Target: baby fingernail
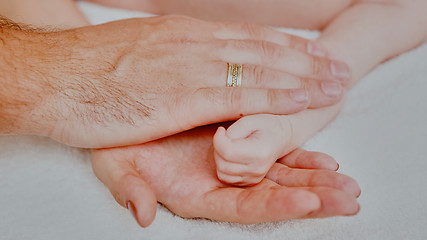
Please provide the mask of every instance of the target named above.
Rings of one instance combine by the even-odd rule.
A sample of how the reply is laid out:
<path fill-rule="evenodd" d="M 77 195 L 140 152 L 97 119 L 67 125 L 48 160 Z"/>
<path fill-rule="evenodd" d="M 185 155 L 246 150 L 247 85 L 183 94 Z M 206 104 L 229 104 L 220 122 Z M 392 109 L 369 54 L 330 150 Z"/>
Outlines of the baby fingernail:
<path fill-rule="evenodd" d="M 307 52 L 311 55 L 321 57 L 325 57 L 327 54 L 327 52 L 325 48 L 320 44 L 316 42 L 309 42 L 307 46 Z"/>
<path fill-rule="evenodd" d="M 322 90 L 327 96 L 334 97 L 340 96 L 342 93 L 343 89 L 340 83 L 336 82 L 329 81 L 325 82 L 322 82 L 321 84 L 321 88 Z"/>
<path fill-rule="evenodd" d="M 302 89 L 293 89 L 290 91 L 290 95 L 293 100 L 298 103 L 303 103 L 307 102 L 309 98 L 308 93 L 306 90 Z"/>
<path fill-rule="evenodd" d="M 127 208 L 135 219 L 136 220 L 137 220 L 136 209 L 134 205 L 131 201 L 128 201 L 126 205 L 127 207 Z"/>
<path fill-rule="evenodd" d="M 332 75 L 341 80 L 349 80 L 351 76 L 350 70 L 346 63 L 338 62 L 332 62 L 331 65 L 331 69 Z"/>

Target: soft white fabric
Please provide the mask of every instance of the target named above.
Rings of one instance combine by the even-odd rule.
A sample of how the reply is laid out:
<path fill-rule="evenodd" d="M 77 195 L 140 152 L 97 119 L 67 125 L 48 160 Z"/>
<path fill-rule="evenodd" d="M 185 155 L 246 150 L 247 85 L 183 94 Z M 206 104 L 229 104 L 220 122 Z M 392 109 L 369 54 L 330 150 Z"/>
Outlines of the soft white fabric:
<path fill-rule="evenodd" d="M 306 145 L 308 149 L 326 152 L 335 157 L 341 164 L 341 172 L 354 177 L 360 184 L 363 192 L 360 198 L 361 212 L 356 216 L 314 220 L 301 220 L 250 226 L 201 220 L 185 220 L 173 215 L 160 206 L 153 226 L 146 229 L 139 228 L 128 212 L 116 204 L 106 188 L 96 179 L 91 170 L 89 152 L 65 146 L 45 138 L 35 137 L 0 137 L 0 239 L 31 239 L 35 240 L 58 239 L 87 239 L 96 240 L 139 239 L 347 239 L 427 239 L 427 179 L 425 175 L 427 167 L 427 44 L 380 66 L 352 90 L 348 97 L 345 108 L 335 121 Z M 105 8 L 81 2 L 81 7 L 94 24 L 111 20 L 145 15 L 139 13 Z M 301 32 L 306 37 L 314 33 Z"/>

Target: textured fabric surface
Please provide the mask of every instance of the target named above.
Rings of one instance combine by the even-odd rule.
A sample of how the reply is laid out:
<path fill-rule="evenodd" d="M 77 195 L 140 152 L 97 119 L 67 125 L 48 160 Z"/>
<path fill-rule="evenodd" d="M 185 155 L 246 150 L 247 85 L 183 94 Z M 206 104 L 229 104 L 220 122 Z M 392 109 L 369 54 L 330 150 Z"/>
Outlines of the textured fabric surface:
<path fill-rule="evenodd" d="M 340 162 L 341 172 L 352 176 L 359 182 L 363 192 L 360 198 L 361 210 L 357 216 L 312 220 L 302 220 L 247 226 L 203 220 L 183 220 L 159 206 L 156 221 L 147 229 L 139 228 L 128 212 L 116 204 L 106 188 L 96 179 L 91 170 L 89 151 L 65 146 L 45 138 L 35 137 L 0 137 L 0 239 L 31 239 L 35 240 L 58 239 L 87 239 L 96 240 L 139 239 L 293 239 L 427 239 L 427 176 L 427 44 L 418 48 L 382 65 L 370 74 L 350 92 L 344 109 L 335 121 L 305 145 L 307 149 L 325 152 L 333 156 Z M 80 7 L 94 24 L 122 18 L 144 16 L 144 14 L 101 7 L 86 3 L 79 3 Z M 314 33 L 298 31 L 302 36 L 313 37 Z"/>

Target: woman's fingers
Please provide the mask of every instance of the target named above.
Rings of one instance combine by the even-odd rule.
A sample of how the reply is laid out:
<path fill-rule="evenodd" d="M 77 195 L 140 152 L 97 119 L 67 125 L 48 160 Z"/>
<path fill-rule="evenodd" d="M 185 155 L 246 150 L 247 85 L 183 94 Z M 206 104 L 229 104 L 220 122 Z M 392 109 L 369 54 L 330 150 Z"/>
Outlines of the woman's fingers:
<path fill-rule="evenodd" d="M 214 32 L 214 36 L 220 39 L 253 40 L 264 41 L 268 41 L 280 45 L 284 47 L 292 48 L 296 50 L 320 57 L 326 57 L 327 53 L 326 49 L 318 43 L 310 40 L 277 31 L 268 27 L 263 26 L 255 24 L 247 23 L 219 23 L 220 30 Z"/>
<path fill-rule="evenodd" d="M 129 210 L 140 226 L 145 227 L 149 226 L 154 220 L 156 214 L 157 200 L 154 193 L 151 188 L 141 177 L 129 162 L 125 160 L 127 156 L 126 157 L 127 148 L 123 148 L 123 150 L 92 150 L 92 159 L 93 169 L 95 174 L 101 182 L 103 182 L 110 191 L 118 203 Z M 121 159 L 125 159 L 122 162 Z"/>
<path fill-rule="evenodd" d="M 278 163 L 281 163 L 291 168 L 312 169 L 326 169 L 334 171 L 338 170 L 339 165 L 334 158 L 326 154 L 318 152 L 312 152 L 301 149 L 296 149 L 282 158 L 278 160 Z"/>
<path fill-rule="evenodd" d="M 269 171 L 265 177 L 283 186 L 294 187 L 328 187 L 340 190 L 346 192 L 354 197 L 358 197 L 361 191 L 356 181 L 349 177 L 345 175 L 339 174 L 333 171 L 327 170 L 317 170 L 297 169 L 293 169 L 279 163 L 275 163 Z"/>

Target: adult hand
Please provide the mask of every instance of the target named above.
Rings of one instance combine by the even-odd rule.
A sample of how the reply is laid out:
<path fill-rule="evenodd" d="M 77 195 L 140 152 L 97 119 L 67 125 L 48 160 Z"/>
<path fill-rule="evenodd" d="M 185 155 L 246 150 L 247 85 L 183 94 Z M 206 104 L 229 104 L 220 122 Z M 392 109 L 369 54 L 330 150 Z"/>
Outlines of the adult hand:
<path fill-rule="evenodd" d="M 357 213 L 359 208 L 356 198 L 360 193 L 360 189 L 355 181 L 349 177 L 336 173 L 337 163 L 330 157 L 323 154 L 296 150 L 276 163 L 261 183 L 255 186 L 244 188 L 238 188 L 223 184 L 217 179 L 215 165 L 213 158 L 212 137 L 218 126 L 207 126 L 141 145 L 115 149 L 93 150 L 92 155 L 93 170 L 99 179 L 108 187 L 118 203 L 127 208 L 132 212 L 141 226 L 146 227 L 154 220 L 157 201 L 163 204 L 174 213 L 186 218 L 207 218 L 215 220 L 237 222 L 245 224 L 301 218 L 325 217 L 339 215 L 352 215 Z"/>
<path fill-rule="evenodd" d="M 168 16 L 151 18 L 125 20 L 102 25 L 49 33 L 35 33 L 30 31 L 8 30 L 7 35 L 16 35 L 15 39 L 27 39 L 22 48 L 13 53 L 22 57 L 9 67 L 15 69 L 13 77 L 21 80 L 22 86 L 28 86 L 23 93 L 5 92 L 11 111 L 17 111 L 10 99 L 18 98 L 23 114 L 10 114 L 9 127 L 20 126 L 19 132 L 8 129 L 10 133 L 47 135 L 66 144 L 82 147 L 111 147 L 141 143 L 207 124 L 237 119 L 242 116 L 261 113 L 286 114 L 297 112 L 307 107 L 320 107 L 334 104 L 340 100 L 342 91 L 336 91 L 338 85 L 349 78 L 348 67 L 343 63 L 311 55 L 307 51 L 322 56 L 322 50 L 315 44 L 306 40 L 281 33 L 260 26 L 244 24 L 210 23 L 185 17 Z M 227 63 L 244 63 L 242 88 L 226 88 Z M 7 48 L 13 44 L 4 44 Z"/>

